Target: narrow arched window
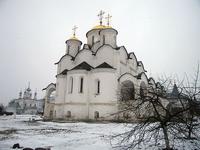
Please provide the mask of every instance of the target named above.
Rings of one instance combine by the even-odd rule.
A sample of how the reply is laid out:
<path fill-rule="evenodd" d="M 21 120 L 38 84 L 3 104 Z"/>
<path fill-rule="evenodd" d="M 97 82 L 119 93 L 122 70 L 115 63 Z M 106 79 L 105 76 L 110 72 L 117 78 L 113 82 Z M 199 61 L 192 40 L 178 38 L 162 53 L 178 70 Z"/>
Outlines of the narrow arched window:
<path fill-rule="evenodd" d="M 94 118 L 97 119 L 99 118 L 99 113 L 100 112 L 96 111 L 94 113 Z"/>
<path fill-rule="evenodd" d="M 80 80 L 80 88 L 79 92 L 82 93 L 83 93 L 83 80 L 84 82 L 83 77 L 81 77 Z"/>
<path fill-rule="evenodd" d="M 100 94 L 100 80 L 96 79 L 95 84 L 95 92 L 97 95 Z"/>
<path fill-rule="evenodd" d="M 69 93 L 72 93 L 73 91 L 73 77 L 70 77 L 69 82 Z"/>
<path fill-rule="evenodd" d="M 97 84 L 97 94 L 101 93 L 100 92 L 100 81 L 98 79 Z"/>
<path fill-rule="evenodd" d="M 103 35 L 103 44 L 105 44 L 105 35 Z"/>

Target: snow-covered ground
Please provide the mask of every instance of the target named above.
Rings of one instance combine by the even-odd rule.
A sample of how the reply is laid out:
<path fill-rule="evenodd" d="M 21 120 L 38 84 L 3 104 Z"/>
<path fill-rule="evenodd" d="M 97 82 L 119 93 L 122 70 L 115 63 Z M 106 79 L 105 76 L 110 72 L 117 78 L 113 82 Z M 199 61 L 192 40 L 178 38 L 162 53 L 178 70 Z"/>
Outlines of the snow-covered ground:
<path fill-rule="evenodd" d="M 33 122 L 29 122 L 31 116 L 22 116 L 18 115 L 15 119 L 14 116 L 0 116 L 0 150 L 6 150 L 11 149 L 12 145 L 18 142 L 21 146 L 34 148 L 39 147 L 43 147 L 52 146 L 51 150 L 66 150 L 64 149 L 71 150 L 94 150 L 98 149 L 101 150 L 105 150 L 112 149 L 112 145 L 111 147 L 109 137 L 114 132 L 118 132 L 122 128 L 122 124 L 117 124 L 111 123 L 105 124 L 83 123 L 63 123 L 47 122 L 39 121 Z M 41 119 L 37 117 L 36 120 Z"/>
<path fill-rule="evenodd" d="M 43 122 L 40 117 L 36 116 L 33 117 L 29 115 L 25 116 L 25 115 L 21 116 L 19 115 L 15 117 L 13 116 L 0 116 L 0 150 L 8 150 L 12 149 L 13 144 L 18 143 L 24 147 L 29 147 L 33 148 L 40 147 L 46 147 L 50 146 L 52 150 L 108 150 L 113 149 L 111 139 L 110 137 L 115 134 L 124 132 L 128 128 L 123 125 L 125 124 L 109 123 L 82 123 L 84 122 L 76 123 L 65 123 L 47 122 Z M 151 145 L 144 145 L 138 149 L 142 149 L 151 150 L 158 149 Z M 33 118 L 36 120 L 40 120 L 42 121 L 30 122 L 31 118 Z M 186 146 L 184 149 L 188 149 Z M 185 145 L 188 146 L 188 144 Z"/>

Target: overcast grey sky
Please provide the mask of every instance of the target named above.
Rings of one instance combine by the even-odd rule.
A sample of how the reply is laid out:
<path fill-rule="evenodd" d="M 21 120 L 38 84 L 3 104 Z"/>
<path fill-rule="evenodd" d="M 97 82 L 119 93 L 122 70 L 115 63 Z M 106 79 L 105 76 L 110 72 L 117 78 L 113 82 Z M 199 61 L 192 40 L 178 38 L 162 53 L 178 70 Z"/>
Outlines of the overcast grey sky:
<path fill-rule="evenodd" d="M 200 60 L 200 0 L 70 0 L 0 0 L 0 84 L 0 103 L 7 103 L 10 99 L 18 97 L 18 93 L 20 89 L 24 90 L 30 80 L 33 92 L 37 89 L 39 99 L 45 95 L 41 90 L 51 82 L 55 82 L 56 68 L 55 62 L 59 60 L 61 56 L 65 54 L 65 41 L 71 36 L 73 24 L 78 26 L 77 35 L 82 42 L 86 44 L 86 32 L 94 26 L 98 24 L 97 14 L 101 9 L 113 15 L 111 25 L 119 31 L 118 38 L 118 46 L 124 45 L 129 52 L 134 52 L 139 60 L 143 61 L 147 74 L 156 77 L 164 74 L 168 75 L 177 75 L 181 76 L 185 73 L 191 74 L 195 71 L 197 64 Z"/>

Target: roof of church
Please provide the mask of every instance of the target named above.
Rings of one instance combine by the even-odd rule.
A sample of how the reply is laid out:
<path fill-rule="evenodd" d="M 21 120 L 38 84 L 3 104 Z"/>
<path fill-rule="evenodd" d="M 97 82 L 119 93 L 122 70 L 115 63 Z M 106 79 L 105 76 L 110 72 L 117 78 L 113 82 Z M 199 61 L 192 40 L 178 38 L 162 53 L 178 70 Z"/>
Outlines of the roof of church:
<path fill-rule="evenodd" d="M 142 75 L 144 74 L 145 75 L 147 80 L 148 80 L 148 78 L 145 72 L 143 72 L 139 73 L 136 77 L 138 78 L 136 79 L 141 79 Z"/>
<path fill-rule="evenodd" d="M 107 27 L 104 25 L 97 25 L 92 28 L 94 29 L 103 29 Z"/>
<path fill-rule="evenodd" d="M 180 93 L 176 84 L 174 84 L 172 92 L 168 94 L 168 98 L 173 99 L 177 99 L 179 98 L 184 99 L 188 97 L 182 93 Z"/>
<path fill-rule="evenodd" d="M 79 41 L 82 45 L 82 42 L 76 37 L 74 36 L 72 37 L 65 41 L 67 42 L 64 43 L 67 43 L 69 41 Z"/>
<path fill-rule="evenodd" d="M 45 90 L 51 85 L 52 85 L 56 87 L 56 84 L 54 83 L 49 83 L 51 84 L 47 85 L 48 86 L 44 88 L 41 90 Z"/>
<path fill-rule="evenodd" d="M 92 29 L 106 29 L 113 28 L 111 26 L 99 25 L 94 26 Z"/>
<path fill-rule="evenodd" d="M 149 84 L 153 84 L 149 81 L 153 81 L 154 85 L 155 83 L 155 81 L 153 77 L 149 77 L 148 82 Z"/>
<path fill-rule="evenodd" d="M 179 95 L 179 93 L 178 88 L 176 84 L 175 83 L 171 94 L 172 97 L 178 97 Z"/>
<path fill-rule="evenodd" d="M 85 61 L 83 62 L 71 69 L 72 70 L 77 70 L 81 69 L 89 71 L 94 68 L 86 62 Z"/>
<path fill-rule="evenodd" d="M 96 67 L 94 68 L 110 68 L 115 69 L 113 67 L 105 62 Z"/>
<path fill-rule="evenodd" d="M 80 41 L 76 36 L 72 36 L 69 40 L 79 40 Z"/>
<path fill-rule="evenodd" d="M 66 69 L 64 70 L 59 74 L 66 75 L 68 70 Z"/>
<path fill-rule="evenodd" d="M 108 29 L 114 30 L 118 35 L 118 31 L 110 26 L 100 25 L 96 25 L 98 26 L 95 26 L 90 30 L 86 33 L 86 37 L 88 37 L 88 34 L 93 31 L 98 31 L 99 33 L 103 30 Z"/>

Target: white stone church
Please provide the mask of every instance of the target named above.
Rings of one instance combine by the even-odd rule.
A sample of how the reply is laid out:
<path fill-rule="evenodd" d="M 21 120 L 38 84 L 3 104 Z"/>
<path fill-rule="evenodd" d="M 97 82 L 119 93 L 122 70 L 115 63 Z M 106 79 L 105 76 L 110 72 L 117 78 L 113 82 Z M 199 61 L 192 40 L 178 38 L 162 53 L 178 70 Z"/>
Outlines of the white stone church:
<path fill-rule="evenodd" d="M 37 99 L 37 92 L 35 91 L 33 96 L 32 91 L 30 87 L 30 82 L 27 89 L 26 87 L 24 91 L 23 94 L 21 90 L 19 93 L 19 97 L 12 100 L 11 100 L 6 108 L 6 111 L 11 112 L 18 114 L 42 114 L 44 110 L 44 99 Z"/>
<path fill-rule="evenodd" d="M 136 94 L 145 94 L 144 90 L 150 86 L 156 87 L 156 84 L 153 78 L 148 78 L 142 62 L 137 60 L 134 52 L 128 53 L 125 46 L 117 46 L 117 39 L 118 31 L 110 26 L 110 15 L 106 16 L 107 22 L 104 26 L 102 22 L 104 12 L 101 11 L 99 15 L 100 24 L 94 27 L 86 33 L 87 43 L 84 44 L 77 38 L 75 33 L 76 27 L 74 29 L 73 37 L 66 41 L 66 53 L 56 62 L 57 68 L 56 83 L 52 83 L 42 90 L 46 90 L 45 105 L 45 109 L 44 114 L 45 118 L 50 119 L 79 120 L 116 120 L 121 117 L 120 111 L 119 93 L 127 87 L 131 87 L 133 94 L 133 99 Z"/>

